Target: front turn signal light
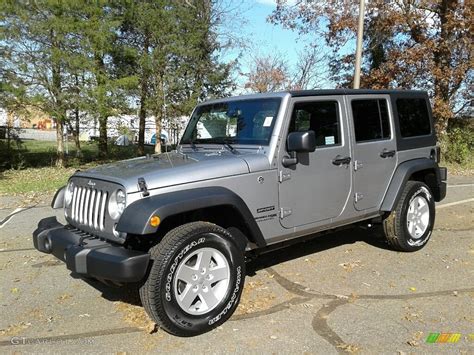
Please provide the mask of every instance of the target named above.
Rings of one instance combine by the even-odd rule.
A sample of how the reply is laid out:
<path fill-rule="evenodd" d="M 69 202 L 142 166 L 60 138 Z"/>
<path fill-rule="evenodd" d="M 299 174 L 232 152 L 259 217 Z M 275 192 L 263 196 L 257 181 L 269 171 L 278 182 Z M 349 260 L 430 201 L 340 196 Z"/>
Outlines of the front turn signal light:
<path fill-rule="evenodd" d="M 159 217 L 155 215 L 150 218 L 150 223 L 149 221 L 150 226 L 154 227 L 158 227 L 161 221 Z"/>

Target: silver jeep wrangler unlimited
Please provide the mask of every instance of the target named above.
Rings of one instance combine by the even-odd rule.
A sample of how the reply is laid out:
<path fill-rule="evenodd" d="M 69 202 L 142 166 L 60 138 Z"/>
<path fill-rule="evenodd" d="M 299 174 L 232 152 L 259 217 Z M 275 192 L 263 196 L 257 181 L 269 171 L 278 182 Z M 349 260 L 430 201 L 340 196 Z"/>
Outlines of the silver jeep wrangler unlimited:
<path fill-rule="evenodd" d="M 151 319 L 170 333 L 183 336 L 197 335 L 218 326 L 229 318 L 238 305 L 245 278 L 245 255 L 258 253 L 319 232 L 361 222 L 382 221 L 388 244 L 399 251 L 417 251 L 429 241 L 435 218 L 435 203 L 446 196 L 446 169 L 438 167 L 439 155 L 428 96 L 420 91 L 317 90 L 274 93 L 243 96 L 205 102 L 194 110 L 177 151 L 118 162 L 75 173 L 55 196 L 51 207 L 63 209 L 67 225 L 62 225 L 53 217 L 42 220 L 34 234 L 34 245 L 40 251 L 52 254 L 66 263 L 67 268 L 77 274 L 116 284 L 138 283 L 143 305 Z"/>

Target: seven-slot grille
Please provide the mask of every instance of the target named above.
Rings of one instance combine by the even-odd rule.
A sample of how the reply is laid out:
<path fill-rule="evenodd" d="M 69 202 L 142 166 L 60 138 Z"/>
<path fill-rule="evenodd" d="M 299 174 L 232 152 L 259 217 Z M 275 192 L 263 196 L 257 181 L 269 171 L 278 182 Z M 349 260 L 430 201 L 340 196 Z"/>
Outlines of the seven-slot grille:
<path fill-rule="evenodd" d="M 73 197 L 71 211 L 71 219 L 76 222 L 83 225 L 87 225 L 89 228 L 97 230 L 104 231 L 105 226 L 106 208 L 108 196 L 108 192 L 92 188 L 79 186 L 75 186 L 73 192 Z"/>

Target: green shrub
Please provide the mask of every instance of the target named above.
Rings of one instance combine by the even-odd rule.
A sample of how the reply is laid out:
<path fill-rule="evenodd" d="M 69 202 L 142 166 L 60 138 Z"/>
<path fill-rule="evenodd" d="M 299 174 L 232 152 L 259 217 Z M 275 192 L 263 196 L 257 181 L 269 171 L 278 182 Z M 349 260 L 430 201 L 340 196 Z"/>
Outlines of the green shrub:
<path fill-rule="evenodd" d="M 468 163 L 473 158 L 474 150 L 474 132 L 470 124 L 462 126 L 456 126 L 451 128 L 448 132 L 447 136 L 441 140 L 441 146 L 445 160 L 449 162 L 463 165 Z"/>
<path fill-rule="evenodd" d="M 10 128 L 6 130 L 5 138 L 0 139 L 0 170 L 11 169 L 20 169 L 24 168 L 25 164 L 25 156 L 26 150 L 21 139 L 19 138 L 18 129 L 14 128 Z"/>

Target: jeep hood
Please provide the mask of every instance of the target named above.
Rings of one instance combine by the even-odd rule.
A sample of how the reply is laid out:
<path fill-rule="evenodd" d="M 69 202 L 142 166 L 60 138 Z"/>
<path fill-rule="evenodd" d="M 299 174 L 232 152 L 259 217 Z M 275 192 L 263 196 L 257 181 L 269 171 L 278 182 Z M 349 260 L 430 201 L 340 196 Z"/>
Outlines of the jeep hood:
<path fill-rule="evenodd" d="M 96 167 L 85 171 L 76 172 L 75 176 L 115 182 L 125 187 L 127 193 L 138 192 L 138 178 L 144 178 L 149 190 L 153 189 L 199 181 L 243 174 L 268 169 L 270 165 L 266 156 L 255 152 L 234 154 L 228 151 L 218 150 L 203 150 L 189 153 L 173 152 L 121 161 Z"/>

